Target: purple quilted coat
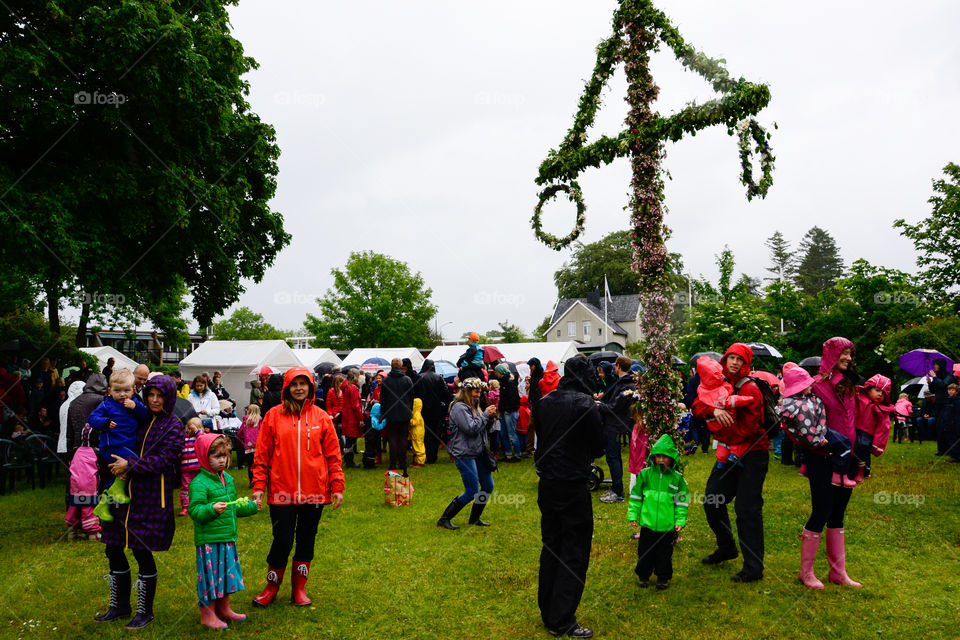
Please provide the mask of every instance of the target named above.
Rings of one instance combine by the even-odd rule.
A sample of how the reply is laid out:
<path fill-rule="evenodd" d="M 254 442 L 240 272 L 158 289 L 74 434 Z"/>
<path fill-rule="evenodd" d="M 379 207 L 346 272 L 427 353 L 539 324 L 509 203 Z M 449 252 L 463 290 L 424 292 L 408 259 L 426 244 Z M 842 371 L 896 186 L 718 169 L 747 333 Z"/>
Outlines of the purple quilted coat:
<path fill-rule="evenodd" d="M 143 391 L 144 398 L 154 386 L 162 393 L 164 400 L 163 412 L 151 414 L 150 422 L 139 427 L 136 452 L 140 454 L 139 460 L 132 462 L 128 468 L 130 504 L 111 506 L 114 522 L 103 523 L 102 542 L 108 545 L 165 552 L 170 547 L 175 531 L 173 489 L 180 486 L 175 466 L 180 457 L 184 443 L 184 431 L 182 423 L 173 414 L 176 398 L 176 387 L 173 379 L 168 376 L 158 376 L 145 383 Z"/>

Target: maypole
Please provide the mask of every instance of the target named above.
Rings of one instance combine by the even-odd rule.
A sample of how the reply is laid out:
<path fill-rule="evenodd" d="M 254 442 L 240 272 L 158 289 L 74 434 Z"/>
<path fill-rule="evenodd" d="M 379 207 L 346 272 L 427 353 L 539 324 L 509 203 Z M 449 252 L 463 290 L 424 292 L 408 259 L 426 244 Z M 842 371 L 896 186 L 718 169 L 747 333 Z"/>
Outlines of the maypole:
<path fill-rule="evenodd" d="M 767 86 L 730 78 L 722 63 L 692 49 L 650 0 L 622 0 L 613 18 L 614 34 L 597 47 L 597 64 L 582 96 L 574 123 L 558 150 L 552 150 L 540 167 L 536 183 L 543 187 L 532 221 L 536 237 L 557 251 L 572 243 L 583 231 L 586 209 L 576 177 L 587 167 L 598 167 L 619 157 L 630 156 L 632 172 L 630 208 L 634 254 L 633 270 L 638 274 L 642 312 L 644 350 L 641 357 L 648 369 L 638 382 L 639 400 L 651 434 L 673 431 L 679 390 L 678 374 L 671 368 L 674 343 L 669 330 L 672 307 L 665 241 L 670 232 L 664 223 L 662 165 L 665 144 L 712 125 L 726 124 L 729 134 L 739 133 L 742 183 L 747 186 L 747 198 L 764 197 L 772 183 L 773 155 L 768 143 L 770 135 L 753 119 L 744 119 L 756 114 L 771 100 Z M 652 110 L 659 91 L 650 73 L 650 56 L 663 42 L 669 46 L 683 65 L 707 79 L 722 97 L 700 105 L 694 104 L 668 117 Z M 628 82 L 626 130 L 615 137 L 604 136 L 587 145 L 586 131 L 593 123 L 600 104 L 600 94 L 617 63 L 623 62 Z M 541 230 L 542 206 L 562 191 L 578 207 L 574 230 L 564 238 L 557 238 Z M 753 180 L 751 153 L 759 154 L 762 177 L 758 183 Z"/>

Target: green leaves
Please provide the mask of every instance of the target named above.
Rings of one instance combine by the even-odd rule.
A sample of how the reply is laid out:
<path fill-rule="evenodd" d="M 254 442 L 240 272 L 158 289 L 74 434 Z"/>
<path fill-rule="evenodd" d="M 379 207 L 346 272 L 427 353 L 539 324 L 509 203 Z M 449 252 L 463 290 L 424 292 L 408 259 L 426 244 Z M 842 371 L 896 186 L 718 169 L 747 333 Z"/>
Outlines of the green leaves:
<path fill-rule="evenodd" d="M 235 310 L 230 317 L 213 325 L 213 334 L 211 338 L 219 340 L 269 340 L 282 339 L 286 338 L 286 332 L 275 328 L 264 320 L 263 316 L 254 312 L 249 308 L 244 306 Z"/>

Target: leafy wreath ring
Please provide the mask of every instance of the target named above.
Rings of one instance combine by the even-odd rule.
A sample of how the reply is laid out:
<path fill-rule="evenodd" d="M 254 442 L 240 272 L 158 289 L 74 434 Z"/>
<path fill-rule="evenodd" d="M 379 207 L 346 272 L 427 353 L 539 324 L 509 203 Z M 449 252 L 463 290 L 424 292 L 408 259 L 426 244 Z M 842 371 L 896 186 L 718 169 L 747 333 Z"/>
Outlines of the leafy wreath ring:
<path fill-rule="evenodd" d="M 769 144 L 770 134 L 752 117 L 739 125 L 739 146 L 742 171 L 741 176 L 741 181 L 747 188 L 747 197 L 750 201 L 755 196 L 765 197 L 769 188 L 772 184 L 773 157 Z M 753 181 L 753 167 L 750 160 L 751 154 L 751 140 L 754 144 L 754 150 L 760 157 L 761 170 L 762 176 L 759 183 Z"/>
<path fill-rule="evenodd" d="M 584 202 L 581 189 L 576 181 L 572 181 L 568 184 L 556 184 L 546 187 L 539 195 L 539 201 L 534 211 L 532 221 L 533 229 L 537 238 L 550 248 L 558 251 L 567 246 L 580 236 L 584 229 L 586 206 Z M 574 229 L 565 237 L 559 238 L 542 230 L 541 223 L 542 208 L 544 204 L 552 200 L 560 192 L 565 192 L 569 200 L 576 204 L 577 211 Z"/>

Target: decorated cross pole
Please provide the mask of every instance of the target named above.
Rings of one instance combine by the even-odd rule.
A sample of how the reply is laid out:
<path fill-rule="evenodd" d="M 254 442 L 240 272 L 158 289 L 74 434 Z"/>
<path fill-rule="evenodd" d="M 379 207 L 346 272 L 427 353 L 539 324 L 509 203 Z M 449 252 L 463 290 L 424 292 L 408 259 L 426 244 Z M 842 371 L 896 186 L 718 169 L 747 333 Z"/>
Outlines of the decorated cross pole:
<path fill-rule="evenodd" d="M 669 330 L 672 303 L 665 242 L 670 230 L 664 225 L 662 164 L 665 143 L 714 125 L 727 125 L 728 133 L 739 136 L 741 180 L 747 189 L 747 198 L 764 197 L 771 185 L 774 157 L 768 143 L 770 135 L 752 117 L 767 105 L 771 95 L 766 85 L 731 79 L 721 61 L 711 59 L 684 42 L 678 31 L 650 0 L 622 0 L 613 17 L 613 34 L 597 46 L 597 63 L 581 97 L 574 123 L 558 149 L 551 150 L 539 169 L 537 184 L 543 187 L 531 222 L 537 238 L 556 251 L 568 246 L 583 232 L 586 208 L 576 177 L 587 167 L 599 167 L 619 157 L 630 156 L 632 172 L 630 208 L 634 254 L 633 269 L 638 275 L 643 329 L 641 357 L 648 369 L 638 384 L 639 402 L 651 435 L 672 431 L 677 419 L 678 376 L 672 367 L 674 343 Z M 720 97 L 700 105 L 693 104 L 667 117 L 653 111 L 652 105 L 660 91 L 649 71 L 650 55 L 664 42 L 684 66 L 709 81 Z M 588 145 L 586 131 L 593 123 L 600 104 L 600 94 L 618 63 L 623 63 L 628 83 L 626 129 L 615 137 L 603 136 Z M 541 230 L 542 206 L 562 192 L 577 208 L 574 230 L 561 239 Z M 759 155 L 761 178 L 755 182 L 751 158 Z"/>

